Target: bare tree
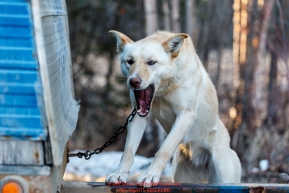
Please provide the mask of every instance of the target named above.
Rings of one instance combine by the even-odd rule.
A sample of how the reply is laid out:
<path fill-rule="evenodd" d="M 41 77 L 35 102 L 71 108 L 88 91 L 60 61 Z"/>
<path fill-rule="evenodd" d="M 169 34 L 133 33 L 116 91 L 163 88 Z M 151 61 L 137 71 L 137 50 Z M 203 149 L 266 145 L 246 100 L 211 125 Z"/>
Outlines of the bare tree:
<path fill-rule="evenodd" d="M 180 3 L 179 0 L 173 0 L 171 1 L 172 5 L 171 7 L 172 9 L 171 13 L 172 15 L 172 31 L 175 33 L 179 33 L 180 31 L 180 22 L 179 3 Z"/>
<path fill-rule="evenodd" d="M 146 35 L 151 35 L 158 30 L 158 22 L 157 7 L 156 0 L 144 0 L 145 13 L 146 25 Z"/>
<path fill-rule="evenodd" d="M 162 3 L 163 16 L 164 26 L 164 30 L 171 31 L 170 18 L 170 13 L 169 4 L 168 0 L 163 0 Z"/>
<path fill-rule="evenodd" d="M 259 44 L 258 57 L 259 61 L 262 61 L 262 57 L 263 59 L 265 55 L 266 47 L 267 35 L 269 26 L 269 22 L 271 18 L 273 7 L 275 0 L 267 0 L 269 1 L 265 1 L 264 10 L 264 18 L 262 22 L 260 33 Z"/>
<path fill-rule="evenodd" d="M 195 0 L 186 0 L 185 3 L 185 13 L 186 19 L 185 28 L 185 32 L 191 36 L 194 42 L 197 41 L 198 30 L 196 18 L 194 16 L 194 12 Z"/>

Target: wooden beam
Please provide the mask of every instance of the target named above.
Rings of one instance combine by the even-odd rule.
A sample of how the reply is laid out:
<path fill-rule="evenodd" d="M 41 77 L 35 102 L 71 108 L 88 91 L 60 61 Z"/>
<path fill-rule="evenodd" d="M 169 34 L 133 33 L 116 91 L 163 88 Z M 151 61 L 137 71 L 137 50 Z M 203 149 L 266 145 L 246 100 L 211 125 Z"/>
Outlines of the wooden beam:
<path fill-rule="evenodd" d="M 0 141 L 0 165 L 18 165 L 16 164 L 23 165 L 44 165 L 44 158 L 43 147 L 42 142 L 38 141 L 30 141 L 10 140 L 6 140 L 4 141 Z"/>
<path fill-rule="evenodd" d="M 49 176 L 51 173 L 51 168 L 48 166 L 24 166 L 6 165 L 0 165 L 0 175 L 15 175 L 32 176 Z"/>
<path fill-rule="evenodd" d="M 143 188 L 137 187 L 135 183 L 128 183 L 124 185 L 112 186 L 108 186 L 103 182 L 63 182 L 60 193 L 79 193 L 84 192 L 88 193 L 107 192 L 175 192 L 204 192 L 202 193 L 211 192 L 216 192 L 223 193 L 232 192 L 236 193 L 251 192 L 253 193 L 258 192 L 268 192 L 272 193 L 277 192 L 289 192 L 289 184 L 192 184 L 170 183 L 160 183 L 160 185 L 150 188 Z"/>

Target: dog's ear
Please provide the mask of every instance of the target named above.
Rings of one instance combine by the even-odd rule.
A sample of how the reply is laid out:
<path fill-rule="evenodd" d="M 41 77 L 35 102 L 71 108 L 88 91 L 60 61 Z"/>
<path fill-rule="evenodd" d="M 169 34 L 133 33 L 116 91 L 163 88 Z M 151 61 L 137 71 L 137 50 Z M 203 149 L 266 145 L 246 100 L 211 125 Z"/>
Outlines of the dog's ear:
<path fill-rule="evenodd" d="M 171 52 L 171 54 L 172 58 L 173 58 L 177 57 L 182 46 L 184 39 L 185 39 L 189 36 L 186 34 L 180 33 L 182 34 L 177 34 L 172 37 L 163 43 L 162 44 L 162 45 L 166 52 Z"/>
<path fill-rule="evenodd" d="M 123 51 L 124 46 L 129 43 L 133 43 L 133 41 L 128 37 L 122 33 L 114 30 L 110 30 L 108 33 L 116 38 L 117 42 L 117 50 L 119 53 Z"/>

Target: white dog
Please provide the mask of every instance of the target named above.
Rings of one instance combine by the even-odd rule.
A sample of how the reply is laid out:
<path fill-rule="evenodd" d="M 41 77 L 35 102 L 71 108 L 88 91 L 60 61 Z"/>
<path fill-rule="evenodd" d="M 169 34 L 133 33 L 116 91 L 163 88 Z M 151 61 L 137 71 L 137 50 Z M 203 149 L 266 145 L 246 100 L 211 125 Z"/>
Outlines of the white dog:
<path fill-rule="evenodd" d="M 130 96 L 133 107 L 136 107 L 138 113 L 128 127 L 127 140 L 125 145 L 125 149 L 118 168 L 116 172 L 109 175 L 105 181 L 115 183 L 126 183 L 135 154 L 145 129 L 147 122 L 147 115 L 151 112 L 157 119 L 168 134 L 164 142 L 155 156 L 153 161 L 145 172 L 139 177 L 137 182 L 142 186 L 149 187 L 157 183 L 169 159 L 173 156 L 173 174 L 174 182 L 189 183 L 209 182 L 210 183 L 236 183 L 240 182 L 241 174 L 241 165 L 238 156 L 229 146 L 230 138 L 228 132 L 218 115 L 218 101 L 215 89 L 209 77 L 197 55 L 190 37 L 186 34 L 176 34 L 164 31 L 160 31 L 139 41 L 135 42 L 123 34 L 113 30 L 108 32 L 115 37 L 117 41 L 117 48 L 120 58 L 122 74 L 127 78 L 127 84 L 130 91 Z"/>

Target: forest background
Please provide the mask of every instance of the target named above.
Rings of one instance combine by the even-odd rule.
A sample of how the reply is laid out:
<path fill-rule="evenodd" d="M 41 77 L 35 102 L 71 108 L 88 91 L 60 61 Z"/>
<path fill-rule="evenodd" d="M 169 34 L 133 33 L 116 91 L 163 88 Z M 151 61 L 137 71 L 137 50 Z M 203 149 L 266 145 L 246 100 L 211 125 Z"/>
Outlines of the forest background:
<path fill-rule="evenodd" d="M 187 33 L 191 36 L 199 56 L 210 77 L 216 88 L 219 100 L 219 107 L 220 117 L 228 129 L 231 137 L 231 145 L 241 159 L 243 171 L 242 182 L 249 182 L 257 179 L 263 182 L 276 182 L 278 173 L 284 172 L 289 173 L 289 60 L 289 1 L 285 0 L 140 0 L 69 0 L 67 3 L 69 18 L 70 38 L 76 99 L 80 101 L 81 106 L 77 128 L 72 137 L 69 149 L 95 149 L 101 146 L 116 132 L 118 127 L 123 124 L 131 109 L 128 93 L 125 84 L 125 78 L 121 76 L 116 50 L 116 43 L 114 38 L 107 33 L 112 29 L 122 32 L 135 41 L 152 34 L 158 30 Z M 139 148 L 137 154 L 153 158 L 166 136 L 161 127 L 155 119 L 150 117 L 150 123 L 147 127 Z M 123 151 L 126 133 L 124 133 L 105 151 Z M 260 168 L 259 164 L 261 160 L 268 162 L 268 167 Z"/>

